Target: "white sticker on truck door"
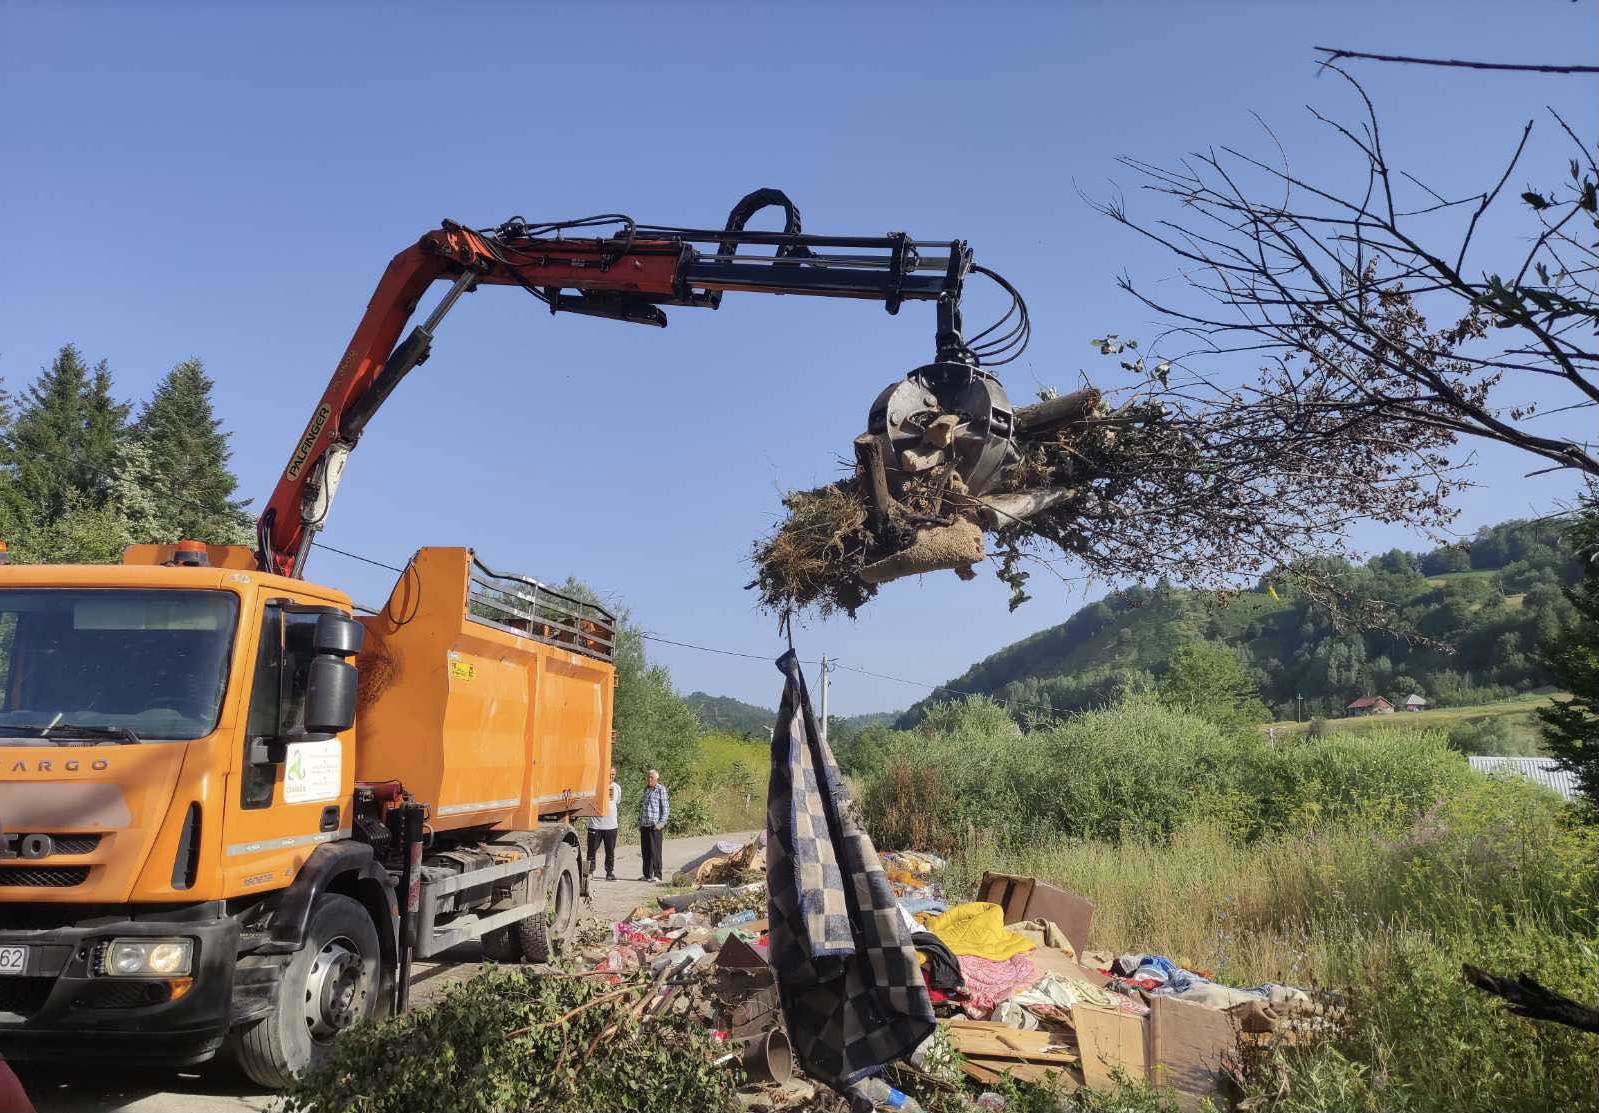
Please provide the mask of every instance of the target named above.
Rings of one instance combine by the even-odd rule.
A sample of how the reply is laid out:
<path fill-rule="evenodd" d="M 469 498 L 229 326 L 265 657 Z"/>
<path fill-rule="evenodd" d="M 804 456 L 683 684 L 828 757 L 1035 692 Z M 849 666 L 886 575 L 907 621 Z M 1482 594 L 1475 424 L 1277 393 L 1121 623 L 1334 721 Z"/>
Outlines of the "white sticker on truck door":
<path fill-rule="evenodd" d="M 341 760 L 342 746 L 338 739 L 291 743 L 287 747 L 283 787 L 283 801 L 288 804 L 334 799 L 341 795 Z"/>

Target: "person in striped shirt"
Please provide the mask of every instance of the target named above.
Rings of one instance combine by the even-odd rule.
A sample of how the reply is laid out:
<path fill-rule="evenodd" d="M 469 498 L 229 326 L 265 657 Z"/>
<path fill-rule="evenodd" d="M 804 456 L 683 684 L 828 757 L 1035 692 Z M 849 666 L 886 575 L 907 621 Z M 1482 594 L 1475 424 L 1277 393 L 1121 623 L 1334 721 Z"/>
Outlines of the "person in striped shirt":
<path fill-rule="evenodd" d="M 652 769 L 647 772 L 647 784 L 642 798 L 639 825 L 640 830 L 643 873 L 641 880 L 662 881 L 663 834 L 669 820 L 669 796 L 665 785 L 660 783 L 658 770 Z"/>

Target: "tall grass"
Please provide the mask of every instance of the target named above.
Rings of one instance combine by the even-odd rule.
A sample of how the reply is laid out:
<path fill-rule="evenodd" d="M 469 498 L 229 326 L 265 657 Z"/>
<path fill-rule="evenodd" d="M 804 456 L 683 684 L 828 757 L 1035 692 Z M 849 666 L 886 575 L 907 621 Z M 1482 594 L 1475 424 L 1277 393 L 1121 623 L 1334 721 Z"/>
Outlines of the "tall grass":
<path fill-rule="evenodd" d="M 1034 875 L 1070 887 L 1096 901 L 1094 944 L 1110 949 L 1157 951 L 1241 985 L 1273 981 L 1328 985 L 1342 968 L 1337 944 L 1353 929 L 1464 935 L 1512 926 L 1577 936 L 1594 932 L 1595 840 L 1591 832 L 1564 820 L 1559 800 L 1529 784 L 1485 782 L 1452 801 L 1434 806 L 1405 828 L 1344 827 L 1275 836 L 1248 845 L 1214 820 L 1196 821 L 1161 842 L 1058 839 L 1022 847 L 1006 847 L 990 832 L 973 832 L 959 846 L 946 882 L 954 892 L 971 892 L 984 871 Z"/>

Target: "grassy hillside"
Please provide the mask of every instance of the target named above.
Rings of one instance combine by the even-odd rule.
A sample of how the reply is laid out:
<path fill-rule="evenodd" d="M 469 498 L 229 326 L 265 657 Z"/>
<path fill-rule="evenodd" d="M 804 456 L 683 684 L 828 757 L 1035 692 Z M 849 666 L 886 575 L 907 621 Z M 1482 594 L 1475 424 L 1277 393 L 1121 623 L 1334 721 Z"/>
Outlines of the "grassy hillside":
<path fill-rule="evenodd" d="M 1510 522 L 1481 531 L 1470 543 L 1419 554 L 1393 550 L 1357 567 L 1341 561 L 1319 561 L 1315 568 L 1351 598 L 1374 601 L 1381 609 L 1383 630 L 1338 629 L 1325 612 L 1285 584 L 1264 585 L 1225 603 L 1166 585 L 1131 587 L 1084 607 L 1066 621 L 999 650 L 949 682 L 950 689 L 992 696 L 1020 720 L 1091 708 L 1156 686 L 1177 647 L 1192 641 L 1217 642 L 1239 655 L 1247 665 L 1263 698 L 1279 718 L 1293 718 L 1302 700 L 1306 719 L 1340 717 L 1348 701 L 1371 694 L 1400 699 L 1415 692 L 1440 708 L 1489 703 L 1530 692 L 1541 683 L 1532 654 L 1539 641 L 1557 631 L 1572 615 L 1563 591 L 1580 571 L 1556 524 Z M 930 707 L 953 697 L 943 692 L 912 707 L 900 721 L 905 727 L 921 720 Z"/>

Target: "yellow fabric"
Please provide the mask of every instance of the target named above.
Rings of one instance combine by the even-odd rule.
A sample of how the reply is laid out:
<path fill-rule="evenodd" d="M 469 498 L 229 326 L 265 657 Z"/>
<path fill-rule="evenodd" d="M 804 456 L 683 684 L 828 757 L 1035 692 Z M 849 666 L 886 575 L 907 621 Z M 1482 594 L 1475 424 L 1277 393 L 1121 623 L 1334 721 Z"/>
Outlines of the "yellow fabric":
<path fill-rule="evenodd" d="M 930 923 L 930 930 L 939 937 L 954 954 L 975 956 L 1001 962 L 1035 949 L 1033 941 L 1005 928 L 1003 910 L 999 905 L 985 902 L 970 902 L 953 907 Z"/>

